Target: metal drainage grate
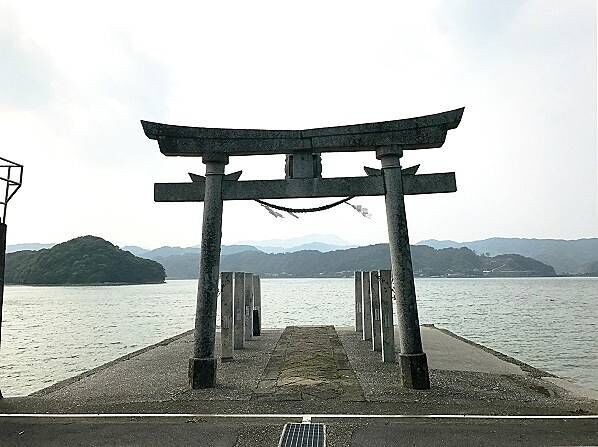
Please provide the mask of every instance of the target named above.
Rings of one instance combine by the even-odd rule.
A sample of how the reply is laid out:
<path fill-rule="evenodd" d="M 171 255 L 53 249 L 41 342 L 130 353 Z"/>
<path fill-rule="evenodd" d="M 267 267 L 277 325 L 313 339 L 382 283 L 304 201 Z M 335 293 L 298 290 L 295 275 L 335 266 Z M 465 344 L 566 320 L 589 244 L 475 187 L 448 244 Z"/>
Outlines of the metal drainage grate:
<path fill-rule="evenodd" d="M 316 423 L 287 423 L 284 427 L 278 446 L 281 447 L 326 447 L 326 433 L 324 424 Z"/>

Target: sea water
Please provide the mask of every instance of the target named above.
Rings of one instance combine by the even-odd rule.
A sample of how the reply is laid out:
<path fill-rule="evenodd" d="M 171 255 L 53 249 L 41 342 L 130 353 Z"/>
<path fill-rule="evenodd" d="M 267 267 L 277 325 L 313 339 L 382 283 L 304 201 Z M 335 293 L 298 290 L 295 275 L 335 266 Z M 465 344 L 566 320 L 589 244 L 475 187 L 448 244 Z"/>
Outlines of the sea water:
<path fill-rule="evenodd" d="M 52 287 L 7 286 L 5 292 L 0 359 L 0 388 L 5 396 L 25 395 L 193 327 L 197 284 L 196 280 L 182 280 L 155 285 Z M 496 278 L 492 279 L 416 279 L 420 323 L 432 323 L 554 374 L 574 380 L 581 385 L 598 391 L 598 278 Z M 288 325 L 332 324 L 339 326 L 354 325 L 354 279 L 261 279 L 263 327 L 283 328 Z"/>

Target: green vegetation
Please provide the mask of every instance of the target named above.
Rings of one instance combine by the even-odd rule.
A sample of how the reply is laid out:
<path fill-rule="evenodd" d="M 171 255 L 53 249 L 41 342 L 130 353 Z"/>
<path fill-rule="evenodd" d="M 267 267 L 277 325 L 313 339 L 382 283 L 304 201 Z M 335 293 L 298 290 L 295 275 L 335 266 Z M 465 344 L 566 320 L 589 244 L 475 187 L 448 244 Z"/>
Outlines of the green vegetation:
<path fill-rule="evenodd" d="M 221 256 L 221 271 L 250 271 L 273 277 L 329 277 L 352 276 L 354 271 L 384 269 L 390 268 L 390 255 L 387 243 L 368 246 L 327 252 L 323 253 L 315 250 L 307 250 L 290 253 L 269 254 L 253 250 Z M 415 275 L 423 277 L 486 277 L 509 276 L 556 276 L 552 267 L 530 258 L 513 254 L 493 256 L 480 256 L 466 248 L 450 248 L 438 250 L 425 246 L 412 246 L 412 256 Z M 197 278 L 199 259 L 198 254 L 187 254 L 183 256 L 171 256 L 160 259 L 166 269 L 168 277 L 174 279 Z"/>
<path fill-rule="evenodd" d="M 421 241 L 419 245 L 426 245 L 437 249 L 466 247 L 479 254 L 487 253 L 493 255 L 512 253 L 536 259 L 546 264 L 553 266 L 558 274 L 587 274 L 592 272 L 589 263 L 598 262 L 598 238 L 593 238 L 573 240 L 547 239 L 501 238 L 491 238 L 489 239 L 466 242 L 458 242 L 447 240 L 429 240 Z"/>
<path fill-rule="evenodd" d="M 38 284 L 60 285 L 122 283 L 135 284 L 164 282 L 165 276 L 164 268 L 157 262 L 137 257 L 127 251 L 121 250 L 116 246 L 105 240 L 94 236 L 83 236 L 54 246 L 50 248 L 37 251 L 23 251 L 7 254 L 5 278 L 6 283 L 31 285 Z"/>

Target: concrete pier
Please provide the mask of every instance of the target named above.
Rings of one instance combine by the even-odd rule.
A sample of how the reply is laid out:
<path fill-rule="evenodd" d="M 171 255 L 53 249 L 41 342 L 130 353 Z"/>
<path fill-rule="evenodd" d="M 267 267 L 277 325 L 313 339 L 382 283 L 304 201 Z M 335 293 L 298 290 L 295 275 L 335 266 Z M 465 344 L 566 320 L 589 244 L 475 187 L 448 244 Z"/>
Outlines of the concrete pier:
<path fill-rule="evenodd" d="M 426 356 L 423 350 L 420 332 L 415 289 L 403 189 L 400 159 L 402 152 L 401 148 L 395 145 L 377 150 L 376 156 L 381 160 L 384 182 L 386 191 L 385 198 L 393 281 L 397 291 L 396 298 L 400 350 L 399 361 L 402 372 L 402 382 L 405 387 L 415 389 L 430 389 L 430 382 Z"/>
<path fill-rule="evenodd" d="M 239 361 L 220 364 L 217 388 L 190 390 L 185 379 L 186 359 L 193 351 L 193 334 L 188 332 L 143 349 L 25 397 L 0 399 L 0 445 L 88 445 L 101 438 L 103 445 L 162 445 L 253 446 L 276 445 L 285 421 L 301 422 L 304 415 L 312 415 L 312 421 L 326 422 L 329 447 L 352 446 L 395 446 L 398 440 L 417 445 L 596 445 L 596 419 L 583 419 L 598 414 L 598 401 L 574 395 L 548 381 L 549 374 L 434 327 L 422 327 L 423 344 L 429 354 L 432 389 L 422 394 L 402 387 L 400 365 L 382 363 L 379 357 L 352 327 L 312 326 L 270 330 L 264 328 L 262 334 L 235 355 Z M 541 419 L 537 415 L 560 416 L 556 419 Z M 530 414 L 532 419 L 513 419 Z M 217 335 L 216 352 L 221 348 Z M 145 381 L 138 381 L 141 371 Z"/>
<path fill-rule="evenodd" d="M 370 271 L 370 278 L 371 302 L 371 316 L 372 338 L 372 349 L 380 353 L 382 349 L 381 344 L 381 329 L 380 306 L 380 288 L 378 271 Z"/>
<path fill-rule="evenodd" d="M 262 319 L 261 306 L 261 283 L 259 275 L 253 275 L 253 284 L 254 306 L 253 333 L 254 336 L 260 336 L 261 334 Z"/>
<path fill-rule="evenodd" d="M 575 395 L 548 381 L 553 375 L 434 327 L 421 327 L 423 343 L 430 356 L 430 367 L 434 387 L 426 393 L 416 393 L 401 386 L 401 369 L 398 364 L 384 363 L 352 327 L 311 326 L 289 328 L 286 332 L 281 329 L 263 329 L 263 334 L 234 355 L 238 361 L 220 364 L 218 388 L 190 390 L 185 380 L 186 358 L 192 353 L 194 336 L 188 332 L 143 349 L 25 397 L 0 399 L 0 412 L 50 412 L 121 413 L 126 412 L 171 413 L 180 412 L 225 413 L 238 412 L 252 414 L 259 413 L 444 414 L 598 414 L 598 401 Z M 217 332 L 216 355 L 221 345 Z M 145 381 L 139 382 L 140 371 L 144 374 Z M 264 392 L 271 387 L 272 393 Z"/>
<path fill-rule="evenodd" d="M 194 346 L 193 355 L 189 360 L 188 374 L 190 388 L 195 389 L 215 387 L 217 362 L 214 355 L 220 255 L 221 246 L 223 201 L 222 194 L 222 185 L 225 164 L 228 163 L 228 157 L 221 155 L 204 156 L 202 160 L 206 166 L 206 173 L 200 263 L 194 336 Z"/>
<path fill-rule="evenodd" d="M 253 273 L 245 273 L 244 284 L 244 291 L 245 313 L 245 322 L 244 337 L 246 341 L 253 339 L 253 313 L 254 301 L 253 278 Z"/>
<path fill-rule="evenodd" d="M 355 282 L 355 289 L 354 293 L 355 301 L 355 332 L 363 332 L 362 311 L 362 272 L 357 270 L 354 274 Z"/>
<path fill-rule="evenodd" d="M 392 285 L 391 270 L 379 270 L 380 290 L 380 301 L 381 325 L 382 362 L 386 363 L 391 363 L 395 362 L 394 322 L 393 321 L 392 292 Z"/>
<path fill-rule="evenodd" d="M 222 272 L 221 275 L 221 326 L 221 361 L 231 361 L 233 358 L 233 336 L 234 332 L 233 325 L 233 272 Z"/>
<path fill-rule="evenodd" d="M 363 340 L 371 340 L 372 335 L 371 316 L 371 299 L 370 280 L 370 276 L 369 272 L 362 272 L 362 336 Z"/>
<path fill-rule="evenodd" d="M 236 350 L 244 348 L 245 333 L 245 274 L 242 272 L 234 272 L 234 325 L 233 323 L 234 330 L 234 349 Z"/>

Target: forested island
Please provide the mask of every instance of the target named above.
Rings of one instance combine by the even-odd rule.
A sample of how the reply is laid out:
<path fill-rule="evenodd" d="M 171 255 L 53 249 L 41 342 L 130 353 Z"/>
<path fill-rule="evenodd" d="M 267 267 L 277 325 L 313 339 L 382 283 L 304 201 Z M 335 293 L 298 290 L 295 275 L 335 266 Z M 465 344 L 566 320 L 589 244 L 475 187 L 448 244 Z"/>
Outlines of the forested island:
<path fill-rule="evenodd" d="M 9 284 L 36 285 L 79 285 L 102 284 L 133 284 L 162 283 L 165 279 L 165 270 L 160 263 L 147 259 L 138 257 L 127 251 L 123 250 L 101 238 L 93 236 L 82 236 L 49 248 L 36 251 L 26 250 L 6 254 L 5 282 Z"/>

